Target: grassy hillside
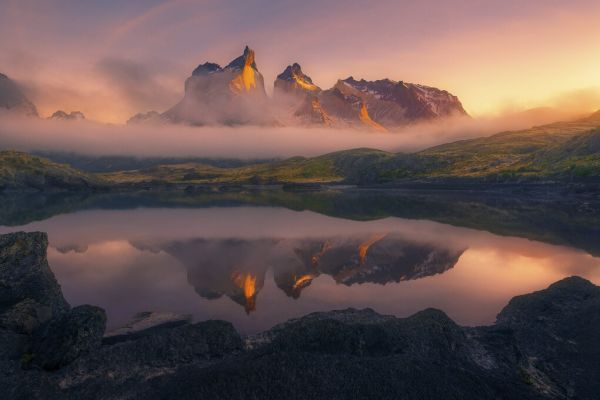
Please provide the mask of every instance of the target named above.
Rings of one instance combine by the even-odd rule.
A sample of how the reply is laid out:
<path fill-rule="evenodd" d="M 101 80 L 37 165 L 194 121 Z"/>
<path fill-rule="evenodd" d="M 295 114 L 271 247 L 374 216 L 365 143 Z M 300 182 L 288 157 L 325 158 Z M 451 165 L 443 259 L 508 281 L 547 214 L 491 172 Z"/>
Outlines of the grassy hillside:
<path fill-rule="evenodd" d="M 483 176 L 498 175 L 549 176 L 573 173 L 577 175 L 596 175 L 600 173 L 599 157 L 600 151 L 600 112 L 579 121 L 556 123 L 520 131 L 504 132 L 488 137 L 461 141 L 434 147 L 418 154 L 424 157 L 431 157 L 440 161 L 441 165 L 427 172 L 433 176 Z"/>
<path fill-rule="evenodd" d="M 43 158 L 29 155 L 30 154 L 13 151 L 2 151 L 0 154 L 0 191 L 7 190 L 21 190 L 25 189 L 40 190 L 65 189 L 80 189 L 100 187 L 104 185 L 103 181 L 97 177 L 77 170 L 67 165 L 55 163 Z"/>
<path fill-rule="evenodd" d="M 129 183 L 156 182 L 209 184 L 238 184 L 247 183 L 262 184 L 287 182 L 302 183 L 340 182 L 345 177 L 336 172 L 332 161 L 326 157 L 320 157 L 312 159 L 296 157 L 287 160 L 270 163 L 266 163 L 234 168 L 220 168 L 204 164 L 188 163 L 184 164 L 162 165 L 143 170 L 124 171 L 99 175 L 101 178 L 118 184 Z"/>

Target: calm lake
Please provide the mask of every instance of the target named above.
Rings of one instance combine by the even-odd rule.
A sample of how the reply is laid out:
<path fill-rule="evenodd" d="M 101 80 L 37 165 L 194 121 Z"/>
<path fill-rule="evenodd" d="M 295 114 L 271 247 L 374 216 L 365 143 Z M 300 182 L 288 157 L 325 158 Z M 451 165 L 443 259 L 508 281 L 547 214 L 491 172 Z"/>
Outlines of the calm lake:
<path fill-rule="evenodd" d="M 369 307 L 380 313 L 407 316 L 429 307 L 440 308 L 461 325 L 490 324 L 511 297 L 541 289 L 564 277 L 578 274 L 600 285 L 600 259 L 594 245 L 596 228 L 576 223 L 580 215 L 550 221 L 553 228 L 545 229 L 535 217 L 523 223 L 523 215 L 502 215 L 503 209 L 471 202 L 473 218 L 462 224 L 470 212 L 446 210 L 427 217 L 403 202 L 387 208 L 351 207 L 351 216 L 339 211 L 344 202 L 330 203 L 329 212 L 309 207 L 292 207 L 239 204 L 204 204 L 198 207 L 179 203 L 177 207 L 142 204 L 130 207 L 64 207 L 59 211 L 37 214 L 28 221 L 18 211 L 5 218 L 0 233 L 22 230 L 48 232 L 49 238 L 48 261 L 71 305 L 88 303 L 103 307 L 108 313 L 110 329 L 123 325 L 137 312 L 152 310 L 192 314 L 196 320 L 219 319 L 231 321 L 241 333 L 250 334 L 267 329 L 278 323 L 316 311 Z M 483 214 L 491 218 L 485 224 Z"/>

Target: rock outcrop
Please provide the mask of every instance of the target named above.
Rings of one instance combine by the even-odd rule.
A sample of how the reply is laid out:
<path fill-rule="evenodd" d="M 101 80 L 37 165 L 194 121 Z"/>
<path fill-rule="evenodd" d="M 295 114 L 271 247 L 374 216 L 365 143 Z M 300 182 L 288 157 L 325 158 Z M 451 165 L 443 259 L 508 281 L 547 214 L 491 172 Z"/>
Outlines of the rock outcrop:
<path fill-rule="evenodd" d="M 0 74 L 0 110 L 5 109 L 9 111 L 28 116 L 37 117 L 38 113 L 35 106 L 25 95 L 17 83 L 12 80 L 7 76 L 1 73 Z"/>
<path fill-rule="evenodd" d="M 5 399 L 160 399 L 167 398 L 190 399 L 204 398 L 237 399 L 246 398 L 279 399 L 284 398 L 307 399 L 335 398 L 420 399 L 596 399 L 600 388 L 600 287 L 578 277 L 564 279 L 541 291 L 514 298 L 499 314 L 495 325 L 475 328 L 460 327 L 440 310 L 428 309 L 406 318 L 382 315 L 370 310 L 346 310 L 314 313 L 276 326 L 268 331 L 243 339 L 228 322 L 212 321 L 155 326 L 125 340 L 100 344 L 100 334 L 104 329 L 104 313 L 98 308 L 83 305 L 70 310 L 56 293 L 57 283 L 47 276 L 47 265 L 43 258 L 47 238 L 42 233 L 0 235 L 0 293 L 3 311 L 15 307 L 24 296 L 44 304 L 58 304 L 58 312 L 31 334 L 22 332 L 10 325 L 0 324 L 0 386 Z M 20 270 L 27 271 L 11 285 L 9 279 Z M 39 365 L 53 372 L 30 367 Z M 46 302 L 42 298 L 42 293 L 50 296 Z"/>
<path fill-rule="evenodd" d="M 133 340 L 145 336 L 153 334 L 160 330 L 167 329 L 190 323 L 193 317 L 187 314 L 178 314 L 167 312 L 156 312 L 148 311 L 137 313 L 127 325 L 113 330 L 105 334 L 103 340 L 104 344 L 112 344 L 123 341 Z"/>
<path fill-rule="evenodd" d="M 55 370 L 72 362 L 80 356 L 89 352 L 100 346 L 106 326 L 106 314 L 103 309 L 88 305 L 81 305 L 51 320 L 34 334 L 30 354 L 31 362 L 47 370 Z"/>
<path fill-rule="evenodd" d="M 48 241 L 46 234 L 42 233 L 25 233 L 21 232 L 9 235 L 0 235 L 0 327 L 13 330 L 20 333 L 31 333 L 40 326 L 51 319 L 69 310 L 69 305 L 63 297 L 60 287 L 49 267 L 46 256 Z"/>

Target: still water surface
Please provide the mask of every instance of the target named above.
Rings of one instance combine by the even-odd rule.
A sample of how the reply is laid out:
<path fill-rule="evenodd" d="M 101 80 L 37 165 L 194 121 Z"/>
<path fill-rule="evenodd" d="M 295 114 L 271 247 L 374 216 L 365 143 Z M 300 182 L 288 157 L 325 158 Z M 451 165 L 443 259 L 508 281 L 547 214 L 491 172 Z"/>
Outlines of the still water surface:
<path fill-rule="evenodd" d="M 19 226 L 0 227 L 2 233 L 20 230 L 49 232 L 48 259 L 68 301 L 73 305 L 88 303 L 103 307 L 108 313 L 110 329 L 124 324 L 138 311 L 155 310 L 192 314 L 196 320 L 221 319 L 231 321 L 242 333 L 249 334 L 267 329 L 280 322 L 315 311 L 369 307 L 381 313 L 406 316 L 429 307 L 441 308 L 458 323 L 468 325 L 490 324 L 511 297 L 543 288 L 564 277 L 577 274 L 600 284 L 600 259 L 583 250 L 427 221 L 390 217 L 372 221 L 356 221 L 322 215 L 311 211 L 297 211 L 274 207 L 214 207 L 197 209 L 143 208 L 125 210 L 98 210 L 78 211 Z"/>

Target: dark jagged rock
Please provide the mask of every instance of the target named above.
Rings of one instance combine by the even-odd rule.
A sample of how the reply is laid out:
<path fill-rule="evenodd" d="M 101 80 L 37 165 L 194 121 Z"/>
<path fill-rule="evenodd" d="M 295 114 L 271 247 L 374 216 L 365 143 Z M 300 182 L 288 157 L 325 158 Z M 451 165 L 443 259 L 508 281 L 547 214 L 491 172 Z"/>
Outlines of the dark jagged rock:
<path fill-rule="evenodd" d="M 132 320 L 127 325 L 109 332 L 104 336 L 103 343 L 108 344 L 113 344 L 118 342 L 136 339 L 143 336 L 147 336 L 153 334 L 159 330 L 169 329 L 178 326 L 190 323 L 192 317 L 188 314 L 179 314 L 164 312 L 140 312 L 134 316 Z"/>
<path fill-rule="evenodd" d="M 28 116 L 37 117 L 38 113 L 35 106 L 25 95 L 17 83 L 12 80 L 7 76 L 1 73 L 0 74 L 0 109 L 7 109 L 7 110 Z"/>
<path fill-rule="evenodd" d="M 566 395 L 572 398 L 590 399 L 595 398 L 600 391 L 600 381 L 597 377 L 600 372 L 600 288 L 588 281 L 579 277 L 571 277 L 555 283 L 545 290 L 513 298 L 497 317 L 497 326 L 512 329 L 523 352 L 527 355 L 530 365 L 524 372 L 532 383 L 543 388 L 548 385 L 544 382 L 538 382 L 536 371 L 543 371 L 551 382 L 564 391 Z"/>
<path fill-rule="evenodd" d="M 47 370 L 55 370 L 70 363 L 81 355 L 87 353 L 100 346 L 106 325 L 106 314 L 103 309 L 88 305 L 83 305 L 74 308 L 68 312 L 52 320 L 34 333 L 30 352 L 33 364 L 38 365 Z"/>
<path fill-rule="evenodd" d="M 35 232 L 29 233 L 19 232 L 0 235 L 0 383 L 3 398 L 10 399 L 45 399 L 55 390 L 41 372 L 36 369 L 25 371 L 20 366 L 30 364 L 33 359 L 32 349 L 36 348 L 45 354 L 53 353 L 58 357 L 65 361 L 81 351 L 90 342 L 85 335 L 79 335 L 79 340 L 71 341 L 72 348 L 63 340 L 61 344 L 51 340 L 42 332 L 52 332 L 55 338 L 64 338 L 76 320 L 82 332 L 95 331 L 94 320 L 80 318 L 82 310 L 98 308 L 90 306 L 82 306 L 69 311 L 70 307 L 63 297 L 59 286 L 47 263 L 46 254 L 48 241 L 46 233 Z"/>
<path fill-rule="evenodd" d="M 48 241 L 46 233 L 37 232 L 29 233 L 20 232 L 6 235 L 0 235 L 0 326 L 20 332 L 31 332 L 36 328 L 53 317 L 65 312 L 70 308 L 63 296 L 60 287 L 49 267 L 46 256 Z"/>
<path fill-rule="evenodd" d="M 77 307 L 52 319 L 32 335 L 22 334 L 0 327 L 0 384 L 6 399 L 159 399 L 170 398 L 185 399 L 208 398 L 231 399 L 253 398 L 270 399 L 372 398 L 383 399 L 518 399 L 527 400 L 558 399 L 595 400 L 600 389 L 600 288 L 581 278 L 573 277 L 562 280 L 541 291 L 514 298 L 499 315 L 495 325 L 475 328 L 460 327 L 440 310 L 428 309 L 407 318 L 381 315 L 369 309 L 320 312 L 286 322 L 244 341 L 229 322 L 208 321 L 153 330 L 130 340 L 100 345 L 98 333 L 103 330 L 103 311 L 89 306 Z M 22 369 L 19 365 L 40 362 L 42 353 L 53 361 L 48 365 L 59 369 L 50 373 L 39 369 Z M 10 253 L 24 254 L 10 240 L 14 235 L 0 236 L 0 242 L 10 245 L 1 252 L 4 261 Z M 45 236 L 31 236 L 43 247 Z M 4 296 L 12 290 L 2 286 L 0 292 Z"/>
<path fill-rule="evenodd" d="M 73 363 L 57 372 L 56 379 L 65 391 L 57 394 L 56 398 L 67 395 L 74 399 L 84 399 L 141 398 L 149 389 L 147 382 L 161 375 L 170 375 L 178 369 L 191 364 L 200 369 L 208 368 L 242 351 L 243 347 L 242 339 L 230 323 L 222 321 L 206 321 L 195 324 L 188 324 L 171 328 L 153 331 L 150 335 L 142 336 L 136 339 L 109 345 L 103 345 L 96 351 L 78 359 Z"/>

